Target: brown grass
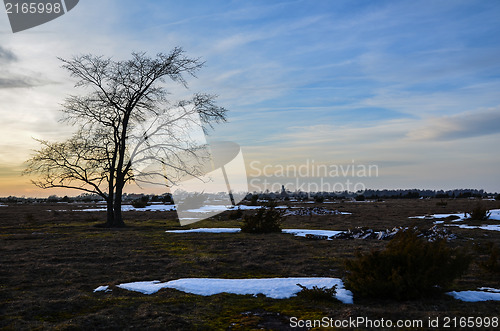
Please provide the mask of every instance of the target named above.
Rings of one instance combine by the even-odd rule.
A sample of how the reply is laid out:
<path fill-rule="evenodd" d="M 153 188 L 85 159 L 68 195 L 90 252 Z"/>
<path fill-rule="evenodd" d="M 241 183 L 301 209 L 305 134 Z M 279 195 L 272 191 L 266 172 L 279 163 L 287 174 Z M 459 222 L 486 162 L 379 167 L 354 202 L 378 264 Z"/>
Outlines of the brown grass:
<path fill-rule="evenodd" d="M 315 241 L 284 234 L 167 234 L 163 230 L 180 228 L 174 212 L 125 212 L 127 227 L 123 229 L 103 229 L 92 226 L 105 221 L 105 212 L 49 211 L 76 208 L 71 205 L 52 205 L 14 205 L 0 208 L 0 329 L 182 329 L 238 329 L 245 330 L 255 328 L 286 330 L 289 316 L 304 318 L 319 318 L 326 316 L 337 319 L 360 316 L 389 319 L 422 319 L 427 321 L 429 317 L 499 316 L 500 306 L 499 302 L 463 303 L 445 295 L 436 299 L 399 302 L 370 299 L 356 300 L 354 306 L 336 302 L 310 301 L 297 297 L 283 300 L 227 294 L 204 297 L 166 289 L 150 296 L 115 288 L 118 283 L 146 280 L 166 281 L 186 277 L 246 278 L 251 277 L 309 277 L 313 276 L 344 277 L 343 260 L 353 256 L 356 250 L 382 249 L 388 242 L 373 240 L 349 240 Z M 343 230 L 360 226 L 381 230 L 398 226 L 411 226 L 417 224 L 429 228 L 433 221 L 408 219 L 409 216 L 468 211 L 476 202 L 465 200 L 447 200 L 447 206 L 436 206 L 436 200 L 390 200 L 385 202 L 322 204 L 323 207 L 351 212 L 353 215 L 287 216 L 282 228 L 301 228 Z M 470 249 L 476 260 L 465 275 L 454 286 L 455 290 L 472 289 L 483 286 L 500 287 L 498 274 L 485 272 L 479 263 L 488 260 L 489 255 L 482 249 Z M 459 237 L 451 242 L 452 246 L 500 244 L 500 232 L 449 227 Z M 192 226 L 239 227 L 241 220 L 229 220 L 228 214 Z M 112 293 L 92 293 L 98 285 L 111 285 Z M 483 201 L 487 209 L 500 208 L 499 201 Z"/>

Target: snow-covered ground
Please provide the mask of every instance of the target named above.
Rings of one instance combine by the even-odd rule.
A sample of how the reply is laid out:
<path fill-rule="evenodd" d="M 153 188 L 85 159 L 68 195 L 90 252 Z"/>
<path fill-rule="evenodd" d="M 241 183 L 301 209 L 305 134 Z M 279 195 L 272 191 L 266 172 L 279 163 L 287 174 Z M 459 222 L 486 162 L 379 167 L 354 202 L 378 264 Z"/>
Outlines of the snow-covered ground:
<path fill-rule="evenodd" d="M 0 207 L 8 207 L 8 205 L 2 204 L 0 204 Z"/>
<path fill-rule="evenodd" d="M 472 226 L 461 224 L 445 224 L 445 226 L 453 226 L 465 229 L 480 229 L 494 231 L 500 231 L 500 224 L 492 225 L 488 225 Z"/>
<path fill-rule="evenodd" d="M 308 234 L 323 236 L 327 236 L 330 237 L 339 233 L 343 231 L 323 230 L 296 229 L 282 229 L 282 233 L 292 234 L 296 236 L 304 237 Z M 196 228 L 198 229 L 176 230 L 168 230 L 165 232 L 172 233 L 235 233 L 240 232 L 240 228 Z"/>
<path fill-rule="evenodd" d="M 455 292 L 457 291 L 448 292 L 447 294 L 454 297 L 454 298 L 462 301 L 471 302 L 489 301 L 490 300 L 496 301 L 500 301 L 500 289 L 491 288 L 487 287 L 482 287 L 475 291 L 463 291 Z"/>
<path fill-rule="evenodd" d="M 467 216 L 463 213 L 455 213 L 453 214 L 437 214 L 422 216 L 415 216 L 409 218 L 420 219 L 441 219 L 449 217 L 455 216 L 459 218 L 452 220 L 453 223 L 467 221 Z M 443 224 L 446 226 L 454 226 L 465 229 L 480 229 L 494 231 L 500 231 L 500 224 L 496 224 L 488 225 L 486 224 L 478 226 L 473 226 L 462 224 Z M 484 222 L 493 220 L 494 221 L 500 221 L 500 209 L 493 209 L 489 211 L 491 213 L 489 219 Z M 445 222 L 442 220 L 438 220 L 433 223 L 436 224 L 441 224 Z"/>
<path fill-rule="evenodd" d="M 131 205 L 122 205 L 122 211 L 175 211 L 175 207 L 174 205 L 154 204 L 155 205 L 151 205 L 144 208 L 135 208 Z M 107 208 L 103 207 L 101 208 L 92 208 L 79 210 L 77 211 L 92 212 L 105 212 Z"/>
<path fill-rule="evenodd" d="M 231 279 L 209 278 L 188 278 L 173 280 L 168 282 L 152 281 L 145 281 L 126 283 L 118 285 L 117 287 L 146 294 L 153 294 L 163 288 L 173 288 L 181 291 L 198 295 L 208 296 L 226 292 L 231 293 L 245 295 L 253 295 L 262 294 L 268 297 L 276 299 L 282 299 L 289 298 L 297 294 L 301 289 L 297 284 L 310 288 L 314 286 L 331 288 L 336 285 L 337 289 L 336 298 L 342 302 L 348 304 L 353 304 L 353 296 L 351 291 L 345 289 L 342 280 L 338 278 L 319 278 L 321 277 L 303 278 L 274 278 L 252 279 Z M 103 291 L 108 290 L 103 286 L 99 286 L 94 292 L 98 290 Z"/>
<path fill-rule="evenodd" d="M 241 209 L 242 210 L 253 210 L 262 208 L 264 206 L 255 206 L 239 205 L 235 207 L 231 206 L 223 205 L 206 205 L 199 208 L 187 210 L 187 212 L 194 213 L 207 213 L 220 211 Z M 154 204 L 141 208 L 135 208 L 131 205 L 122 205 L 122 211 L 175 211 L 176 209 L 175 205 Z M 93 212 L 106 211 L 105 206 L 100 208 L 83 209 L 79 211 Z M 276 206 L 281 209 L 287 208 L 287 206 Z"/>
<path fill-rule="evenodd" d="M 421 216 L 414 216 L 409 218 L 422 219 L 437 219 L 446 218 L 451 216 L 455 216 L 459 218 L 456 219 L 452 221 L 454 222 L 463 221 L 467 219 L 465 213 L 455 213 L 451 214 L 437 214 Z M 500 222 L 500 209 L 493 209 L 488 211 L 491 213 L 489 219 L 492 220 L 499 220 Z"/>

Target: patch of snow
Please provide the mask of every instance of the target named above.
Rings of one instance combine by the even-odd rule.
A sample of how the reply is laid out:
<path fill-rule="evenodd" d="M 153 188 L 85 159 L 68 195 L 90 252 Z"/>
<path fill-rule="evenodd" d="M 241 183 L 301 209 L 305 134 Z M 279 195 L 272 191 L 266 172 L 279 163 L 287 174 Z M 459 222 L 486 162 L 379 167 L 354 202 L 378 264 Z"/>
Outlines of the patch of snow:
<path fill-rule="evenodd" d="M 168 230 L 164 232 L 173 233 L 235 233 L 240 232 L 240 228 L 194 228 L 196 229 L 176 230 Z"/>
<path fill-rule="evenodd" d="M 447 294 L 455 298 L 455 299 L 467 302 L 471 302 L 490 301 L 490 300 L 495 301 L 500 301 L 500 290 L 498 289 L 484 287 L 480 287 L 478 291 L 460 291 L 458 292 L 454 291 L 445 293 Z"/>
<path fill-rule="evenodd" d="M 451 216 L 455 216 L 460 218 L 452 221 L 455 222 L 462 221 L 467 219 L 465 213 L 454 213 L 452 214 L 437 214 L 422 216 L 416 216 L 410 217 L 408 218 L 423 219 L 430 219 L 434 218 L 435 219 L 446 218 Z M 490 215 L 489 219 L 492 220 L 500 220 L 500 209 L 491 209 L 493 210 L 489 210 Z"/>
<path fill-rule="evenodd" d="M 296 295 L 301 289 L 297 284 L 310 288 L 314 286 L 321 287 L 330 287 L 337 286 L 336 298 L 342 302 L 348 304 L 353 304 L 353 296 L 352 292 L 344 288 L 342 280 L 337 278 L 321 278 L 317 277 L 307 278 L 274 278 L 252 279 L 229 279 L 207 278 L 189 278 L 173 280 L 168 282 L 162 283 L 158 281 L 145 281 L 120 284 L 118 287 L 128 290 L 135 291 L 145 294 L 152 294 L 163 288 L 173 288 L 181 291 L 198 295 L 208 296 L 223 293 L 230 293 L 244 295 L 253 295 L 262 294 L 268 297 L 276 299 L 282 299 L 289 298 Z"/>
<path fill-rule="evenodd" d="M 112 291 L 110 290 L 108 285 L 104 285 L 106 286 L 100 286 L 93 290 L 94 294 L 96 292 L 105 291 L 103 292 L 108 292 Z"/>
<path fill-rule="evenodd" d="M 449 224 L 445 224 L 445 226 L 456 226 L 460 228 L 467 229 L 480 229 L 494 231 L 500 231 L 500 224 L 494 225 L 485 225 L 477 226 L 461 225 Z"/>
<path fill-rule="evenodd" d="M 323 236 L 327 236 L 329 237 L 337 234 L 342 231 L 324 230 L 297 229 L 282 229 L 282 233 L 292 234 L 296 236 L 302 237 L 306 237 L 307 233 L 308 234 Z M 240 232 L 240 228 L 195 228 L 197 229 L 177 230 L 168 230 L 165 232 L 172 233 L 236 233 Z"/>
<path fill-rule="evenodd" d="M 330 239 L 331 241 L 330 237 L 342 232 L 343 231 L 323 230 L 319 230 L 299 229 L 283 229 L 282 232 L 285 233 L 292 234 L 296 236 L 302 237 L 306 237 L 307 234 L 310 234 L 318 236 L 327 236 L 329 241 Z"/>
<path fill-rule="evenodd" d="M 156 204 L 154 205 L 147 206 L 144 208 L 135 208 L 131 205 L 122 205 L 122 211 L 175 211 L 175 206 L 173 205 Z M 87 209 L 79 210 L 80 211 L 91 212 L 95 212 L 106 211 L 106 208 L 89 208 L 91 209 Z"/>
<path fill-rule="evenodd" d="M 2 204 L 0 204 L 0 207 L 8 207 L 8 205 Z"/>
<path fill-rule="evenodd" d="M 259 209 L 266 206 L 256 206 L 240 205 L 236 206 L 218 205 L 206 205 L 196 209 L 187 210 L 187 212 L 196 213 L 206 213 L 220 211 L 241 209 L 242 210 L 252 210 Z M 135 208 L 131 205 L 122 205 L 122 211 L 175 211 L 176 209 L 175 205 L 155 204 L 140 208 Z M 106 211 L 106 208 L 92 208 L 88 209 L 79 210 L 79 211 L 94 212 Z M 276 206 L 281 209 L 287 208 L 287 206 Z"/>

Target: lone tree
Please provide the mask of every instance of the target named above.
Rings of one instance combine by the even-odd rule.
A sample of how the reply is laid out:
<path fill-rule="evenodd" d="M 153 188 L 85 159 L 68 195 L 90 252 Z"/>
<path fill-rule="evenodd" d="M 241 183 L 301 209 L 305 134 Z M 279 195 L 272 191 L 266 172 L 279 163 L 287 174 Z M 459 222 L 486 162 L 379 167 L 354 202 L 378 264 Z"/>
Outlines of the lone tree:
<path fill-rule="evenodd" d="M 187 88 L 186 76 L 194 76 L 204 63 L 197 59 L 186 57 L 182 48 L 175 48 L 168 54 L 158 54 L 154 59 L 143 53 L 132 53 L 131 60 L 119 61 L 92 55 L 76 56 L 69 60 L 61 59 L 63 66 L 77 81 L 75 86 L 85 89 L 86 94 L 82 96 L 71 95 L 63 104 L 63 120 L 79 129 L 69 140 L 62 142 L 51 142 L 40 140 L 42 147 L 28 162 L 24 173 L 37 176 L 32 182 L 40 188 L 69 188 L 97 194 L 107 202 L 107 221 L 105 225 L 109 227 L 124 227 L 121 209 L 124 185 L 133 182 L 157 182 L 157 178 L 162 178 L 165 186 L 172 184 L 183 175 L 197 176 L 199 170 L 192 159 L 203 158 L 204 146 L 192 135 L 193 127 L 200 127 L 204 130 L 213 123 L 225 121 L 225 109 L 214 104 L 215 96 L 206 94 L 194 94 L 191 98 L 175 102 L 167 99 L 168 93 L 164 83 L 168 80 Z M 191 160 L 186 163 L 186 154 Z"/>

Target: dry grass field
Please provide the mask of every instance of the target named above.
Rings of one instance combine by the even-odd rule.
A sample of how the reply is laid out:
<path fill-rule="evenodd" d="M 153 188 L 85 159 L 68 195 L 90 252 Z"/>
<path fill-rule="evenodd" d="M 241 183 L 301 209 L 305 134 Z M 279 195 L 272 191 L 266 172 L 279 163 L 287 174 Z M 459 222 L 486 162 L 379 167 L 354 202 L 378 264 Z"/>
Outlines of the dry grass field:
<path fill-rule="evenodd" d="M 328 241 L 308 239 L 287 234 L 250 234 L 164 233 L 170 229 L 181 229 L 174 212 L 128 212 L 124 214 L 127 227 L 122 229 L 106 229 L 94 227 L 105 220 L 104 212 L 84 212 L 72 210 L 90 207 L 76 204 L 11 205 L 0 208 L 0 329 L 35 329 L 85 330 L 94 329 L 235 330 L 265 329 L 290 330 L 289 318 L 312 319 L 324 317 L 346 319 L 360 316 L 373 319 L 418 319 L 426 321 L 436 317 L 500 316 L 500 302 L 491 301 L 474 303 L 463 302 L 446 295 L 424 300 L 399 301 L 354 298 L 352 305 L 329 301 L 311 301 L 303 298 L 271 299 L 264 296 L 238 295 L 225 293 L 211 296 L 200 296 L 165 288 L 150 296 L 114 287 L 120 283 L 149 280 L 165 281 L 189 277 L 244 278 L 283 277 L 345 277 L 343 263 L 346 258 L 352 258 L 357 250 L 366 251 L 383 248 L 388 241 L 335 239 Z M 464 199 L 448 200 L 445 206 L 436 205 L 439 200 L 391 200 L 376 202 L 349 202 L 321 205 L 324 207 L 352 213 L 351 215 L 287 216 L 282 228 L 296 228 L 340 230 L 363 226 L 378 230 L 401 226 L 431 227 L 433 221 L 407 218 L 411 216 L 469 211 L 478 201 Z M 467 247 L 474 260 L 468 272 L 453 285 L 453 290 L 466 290 L 484 287 L 500 288 L 499 274 L 484 270 L 480 264 L 488 259 L 486 248 L 489 242 L 500 246 L 500 231 L 448 227 L 457 237 L 449 245 Z M 190 227 L 240 227 L 241 220 L 230 220 L 227 213 L 195 224 Z M 481 201 L 489 209 L 500 208 L 500 201 Z M 99 285 L 110 285 L 111 292 L 92 292 Z"/>

